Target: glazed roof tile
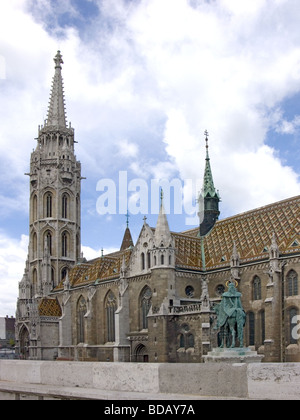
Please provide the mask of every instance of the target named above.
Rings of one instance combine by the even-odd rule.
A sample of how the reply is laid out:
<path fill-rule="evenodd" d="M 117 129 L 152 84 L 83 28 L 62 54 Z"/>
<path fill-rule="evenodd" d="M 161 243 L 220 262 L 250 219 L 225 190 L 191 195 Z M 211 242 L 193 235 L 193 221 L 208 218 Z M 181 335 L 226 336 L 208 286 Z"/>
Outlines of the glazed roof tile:
<path fill-rule="evenodd" d="M 204 242 L 206 265 L 207 269 L 211 269 L 229 265 L 235 241 L 241 260 L 245 262 L 262 259 L 267 257 L 273 234 L 275 233 L 278 246 L 281 254 L 287 254 L 300 252 L 300 196 L 282 201 L 218 221 L 210 233 L 204 237 Z M 182 261 L 186 260 L 185 249 L 180 243 L 182 236 L 186 236 L 186 241 L 191 242 L 190 237 L 197 237 L 199 229 L 193 229 L 182 233 L 179 238 L 175 233 L 176 242 L 180 245 L 178 251 L 178 266 L 182 265 Z M 194 261 L 193 267 L 201 267 L 201 262 L 197 261 L 196 256 L 194 251 L 191 260 Z M 201 247 L 201 242 L 198 237 L 199 241 L 197 255 Z"/>
<path fill-rule="evenodd" d="M 210 270 L 229 266 L 234 244 L 235 243 L 242 262 L 248 262 L 261 260 L 269 257 L 269 248 L 275 231 L 278 246 L 281 254 L 287 254 L 300 253 L 300 196 L 289 199 L 218 221 L 212 230 L 203 238 L 206 264 L 206 268 Z M 126 249 L 98 258 L 87 263 L 78 264 L 70 271 L 69 278 L 71 287 L 79 287 L 91 284 L 98 284 L 103 281 L 116 279 L 120 277 L 123 256 L 125 256 L 125 262 L 127 267 L 133 249 Z M 201 247 L 201 240 L 198 236 L 199 229 L 195 228 L 181 233 L 171 233 L 175 241 L 176 257 L 176 267 L 181 268 L 202 271 Z M 54 291 L 63 290 L 65 278 Z"/>
<path fill-rule="evenodd" d="M 39 314 L 40 316 L 47 317 L 61 317 L 62 315 L 61 307 L 60 306 L 57 299 L 49 298 L 43 298 L 40 303 L 38 308 Z"/>

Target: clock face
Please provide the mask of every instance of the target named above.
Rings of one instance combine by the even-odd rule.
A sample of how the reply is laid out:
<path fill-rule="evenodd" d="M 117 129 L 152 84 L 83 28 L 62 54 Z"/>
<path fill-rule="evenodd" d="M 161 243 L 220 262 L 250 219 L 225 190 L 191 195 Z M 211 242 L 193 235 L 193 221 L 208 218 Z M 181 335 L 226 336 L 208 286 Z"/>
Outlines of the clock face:
<path fill-rule="evenodd" d="M 187 286 L 185 290 L 186 296 L 192 298 L 194 295 L 194 288 L 191 286 Z"/>

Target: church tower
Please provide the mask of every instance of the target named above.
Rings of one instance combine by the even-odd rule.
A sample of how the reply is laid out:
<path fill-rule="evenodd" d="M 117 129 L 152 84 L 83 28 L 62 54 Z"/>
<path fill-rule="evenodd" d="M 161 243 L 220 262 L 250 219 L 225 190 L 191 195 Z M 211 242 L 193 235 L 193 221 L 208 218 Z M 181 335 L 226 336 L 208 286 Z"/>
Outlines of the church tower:
<path fill-rule="evenodd" d="M 70 268 L 74 266 L 80 257 L 81 245 L 81 222 L 80 205 L 81 183 L 81 164 L 77 161 L 74 151 L 74 130 L 71 123 L 67 127 L 62 74 L 61 73 L 63 61 L 59 50 L 54 58 L 55 66 L 55 72 L 53 80 L 47 117 L 43 125 L 39 126 L 36 150 L 31 154 L 30 171 L 30 232 L 28 270 L 28 275 L 31 280 L 32 297 L 37 296 L 47 296 L 50 292 L 66 275 Z"/>
<path fill-rule="evenodd" d="M 203 185 L 202 190 L 199 197 L 199 208 L 200 230 L 200 237 L 206 236 L 211 230 L 214 226 L 220 214 L 219 207 L 220 197 L 218 192 L 215 188 L 212 173 L 208 148 L 208 133 L 209 132 L 205 131 L 206 141 L 206 160 L 204 176 Z"/>

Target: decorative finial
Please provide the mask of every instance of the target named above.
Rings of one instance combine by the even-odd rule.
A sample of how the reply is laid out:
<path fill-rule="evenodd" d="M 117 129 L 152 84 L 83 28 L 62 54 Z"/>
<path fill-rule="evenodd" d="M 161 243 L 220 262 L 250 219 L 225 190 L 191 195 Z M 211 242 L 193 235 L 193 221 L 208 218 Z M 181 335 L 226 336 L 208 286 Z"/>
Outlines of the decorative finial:
<path fill-rule="evenodd" d="M 129 221 L 130 215 L 128 209 L 127 212 L 125 216 L 126 216 L 126 223 L 128 229 L 129 226 Z"/>
<path fill-rule="evenodd" d="M 161 202 L 161 204 L 163 204 L 164 194 L 162 187 L 161 190 L 160 196 Z"/>
<path fill-rule="evenodd" d="M 205 130 L 204 135 L 205 135 L 206 147 L 208 150 L 208 140 L 209 134 L 207 130 Z"/>
<path fill-rule="evenodd" d="M 63 64 L 62 56 L 60 51 L 58 50 L 56 55 L 54 59 L 55 64 L 55 68 L 61 68 L 59 69 L 63 68 L 61 66 L 61 64 Z"/>

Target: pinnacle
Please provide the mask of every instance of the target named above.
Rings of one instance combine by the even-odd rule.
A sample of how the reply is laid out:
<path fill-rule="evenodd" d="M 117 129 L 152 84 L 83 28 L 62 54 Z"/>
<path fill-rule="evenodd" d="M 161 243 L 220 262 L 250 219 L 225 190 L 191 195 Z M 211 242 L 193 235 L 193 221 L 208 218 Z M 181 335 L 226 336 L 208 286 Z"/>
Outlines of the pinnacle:
<path fill-rule="evenodd" d="M 63 81 L 62 77 L 61 72 L 63 62 L 61 53 L 58 51 L 54 59 L 55 65 L 55 73 L 53 79 L 48 111 L 47 120 L 46 126 L 49 126 L 59 128 L 66 128 L 66 117 L 64 96 L 63 85 Z"/>

